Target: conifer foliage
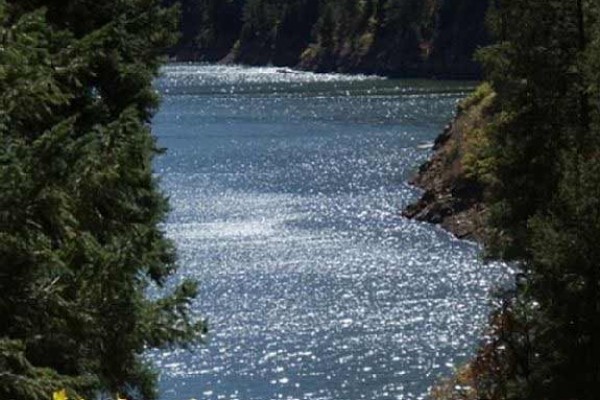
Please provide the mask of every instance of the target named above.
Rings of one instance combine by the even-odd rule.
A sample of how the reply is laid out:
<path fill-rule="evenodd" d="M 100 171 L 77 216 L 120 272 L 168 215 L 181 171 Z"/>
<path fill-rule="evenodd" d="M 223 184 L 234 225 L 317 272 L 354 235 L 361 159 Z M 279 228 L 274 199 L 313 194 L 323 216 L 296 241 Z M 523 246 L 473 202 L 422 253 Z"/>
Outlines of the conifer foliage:
<path fill-rule="evenodd" d="M 187 343 L 200 333 L 204 326 L 192 318 L 188 308 L 197 290 L 194 282 L 184 282 L 163 299 L 151 300 L 145 294 L 149 285 L 163 285 L 175 269 L 175 253 L 160 226 L 169 208 L 165 197 L 159 190 L 152 169 L 152 157 L 158 152 L 149 125 L 158 100 L 152 85 L 165 51 L 174 41 L 176 10 L 161 8 L 159 0 L 0 0 L 0 398 L 10 400 L 46 400 L 56 390 L 66 388 L 69 392 L 90 398 L 98 392 L 131 393 L 143 399 L 155 399 L 154 374 L 139 356 L 147 348 Z"/>
<path fill-rule="evenodd" d="M 489 142 L 487 153 L 492 165 L 488 178 L 491 190 L 488 200 L 491 211 L 490 223 L 493 233 L 487 245 L 490 255 L 515 261 L 520 269 L 516 288 L 503 299 L 503 307 L 492 319 L 492 339 L 481 348 L 477 358 L 471 365 L 473 396 L 467 398 L 553 400 L 592 400 L 600 398 L 600 249 L 598 245 L 600 234 L 600 82 L 600 15 L 597 1 L 587 0 L 552 1 L 542 0 L 497 0 L 489 16 L 499 42 L 481 53 L 489 81 L 497 94 L 495 122 L 488 128 Z"/>
<path fill-rule="evenodd" d="M 476 48 L 488 43 L 484 20 L 488 0 L 181 0 L 184 9 L 183 38 L 173 51 L 174 56 L 183 61 L 226 61 L 252 65 L 270 65 L 295 67 L 323 72 L 327 71 L 373 73 L 402 76 L 413 75 L 429 76 L 442 75 L 471 77 L 480 75 L 480 69 L 472 57 Z M 168 3 L 176 0 L 163 0 Z"/>

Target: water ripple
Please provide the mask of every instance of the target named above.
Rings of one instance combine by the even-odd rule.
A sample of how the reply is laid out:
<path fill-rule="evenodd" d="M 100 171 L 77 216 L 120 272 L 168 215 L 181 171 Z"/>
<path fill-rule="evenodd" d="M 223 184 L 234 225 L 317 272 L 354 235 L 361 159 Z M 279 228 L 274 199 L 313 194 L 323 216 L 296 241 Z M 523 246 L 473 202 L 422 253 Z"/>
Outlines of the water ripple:
<path fill-rule="evenodd" d="M 179 66 L 168 67 L 157 87 L 168 95 L 154 125 L 160 140 L 170 151 L 155 165 L 165 191 L 171 196 L 173 212 L 165 228 L 180 248 L 182 271 L 175 281 L 189 275 L 200 280 L 202 292 L 194 306 L 197 312 L 209 318 L 211 327 L 208 343 L 188 350 L 155 351 L 148 356 L 161 369 L 162 400 L 214 399 L 266 400 L 277 399 L 357 400 L 362 399 L 422 399 L 433 382 L 469 357 L 486 318 L 489 291 L 493 284 L 507 278 L 504 265 L 482 265 L 475 245 L 459 241 L 434 227 L 401 218 L 398 212 L 418 194 L 404 182 L 428 155 L 422 143 L 431 141 L 448 119 L 467 85 L 463 83 L 383 80 L 375 77 L 286 73 L 270 68 Z"/>

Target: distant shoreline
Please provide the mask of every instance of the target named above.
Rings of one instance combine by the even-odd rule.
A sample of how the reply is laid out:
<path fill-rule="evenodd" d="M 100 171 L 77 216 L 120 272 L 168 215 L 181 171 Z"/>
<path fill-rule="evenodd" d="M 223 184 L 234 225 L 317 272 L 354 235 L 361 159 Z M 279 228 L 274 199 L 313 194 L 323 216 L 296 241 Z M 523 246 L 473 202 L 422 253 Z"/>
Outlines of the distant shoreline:
<path fill-rule="evenodd" d="M 483 76 L 479 73 L 473 73 L 469 72 L 459 73 L 429 74 L 423 71 L 394 72 L 376 71 L 359 69 L 349 70 L 327 70 L 304 68 L 300 66 L 279 65 L 269 64 L 248 64 L 240 62 L 233 62 L 207 61 L 200 59 L 184 59 L 170 58 L 165 65 L 175 65 L 179 64 L 186 65 L 220 65 L 224 66 L 255 67 L 259 68 L 262 67 L 275 68 L 289 70 L 289 73 L 300 72 L 310 72 L 320 74 L 333 74 L 354 75 L 375 76 L 383 78 L 398 79 L 414 79 L 463 81 L 480 82 Z"/>

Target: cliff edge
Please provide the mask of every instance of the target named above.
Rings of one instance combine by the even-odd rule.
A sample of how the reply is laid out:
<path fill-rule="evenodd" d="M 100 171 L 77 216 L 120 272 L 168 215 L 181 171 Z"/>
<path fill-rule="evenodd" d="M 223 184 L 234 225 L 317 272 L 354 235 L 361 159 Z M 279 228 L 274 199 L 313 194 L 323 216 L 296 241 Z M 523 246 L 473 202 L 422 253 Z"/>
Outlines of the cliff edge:
<path fill-rule="evenodd" d="M 486 208 L 483 201 L 486 189 L 485 179 L 481 177 L 481 167 L 478 163 L 481 158 L 478 154 L 485 145 L 485 128 L 490 122 L 495 95 L 489 86 L 484 84 L 477 89 L 471 96 L 459 104 L 456 116 L 453 121 L 436 140 L 431 159 L 420 167 L 416 176 L 411 180 L 412 184 L 424 190 L 424 193 L 419 201 L 408 206 L 402 214 L 406 217 L 422 221 L 439 224 L 459 238 L 478 241 L 482 241 L 485 235 Z"/>

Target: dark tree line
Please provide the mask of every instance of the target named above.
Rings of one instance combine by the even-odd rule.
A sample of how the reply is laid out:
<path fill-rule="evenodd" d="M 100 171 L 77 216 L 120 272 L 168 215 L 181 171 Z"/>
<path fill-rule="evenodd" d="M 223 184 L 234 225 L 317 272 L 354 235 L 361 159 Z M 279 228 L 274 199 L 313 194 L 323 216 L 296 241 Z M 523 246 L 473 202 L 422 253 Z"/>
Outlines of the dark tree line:
<path fill-rule="evenodd" d="M 474 50 L 487 43 L 488 39 L 484 23 L 488 0 L 237 0 L 183 0 L 183 38 L 173 52 L 180 60 L 230 61 L 254 65 L 296 66 L 319 71 L 367 72 L 394 75 L 432 75 L 476 76 L 479 72 L 478 64 L 473 60 Z"/>
<path fill-rule="evenodd" d="M 175 269 L 175 252 L 160 226 L 168 210 L 167 200 L 158 188 L 151 161 L 158 150 L 148 124 L 159 102 L 151 85 L 167 49 L 175 42 L 177 11 L 162 8 L 157 0 L 0 0 L 0 398 L 8 400 L 46 400 L 59 388 L 92 399 L 98 393 L 136 394 L 143 399 L 155 399 L 155 374 L 140 356 L 148 348 L 186 343 L 202 331 L 202 325 L 191 318 L 188 307 L 197 290 L 194 282 L 184 282 L 165 298 L 153 300 L 146 297 L 148 285 L 163 285 Z"/>

